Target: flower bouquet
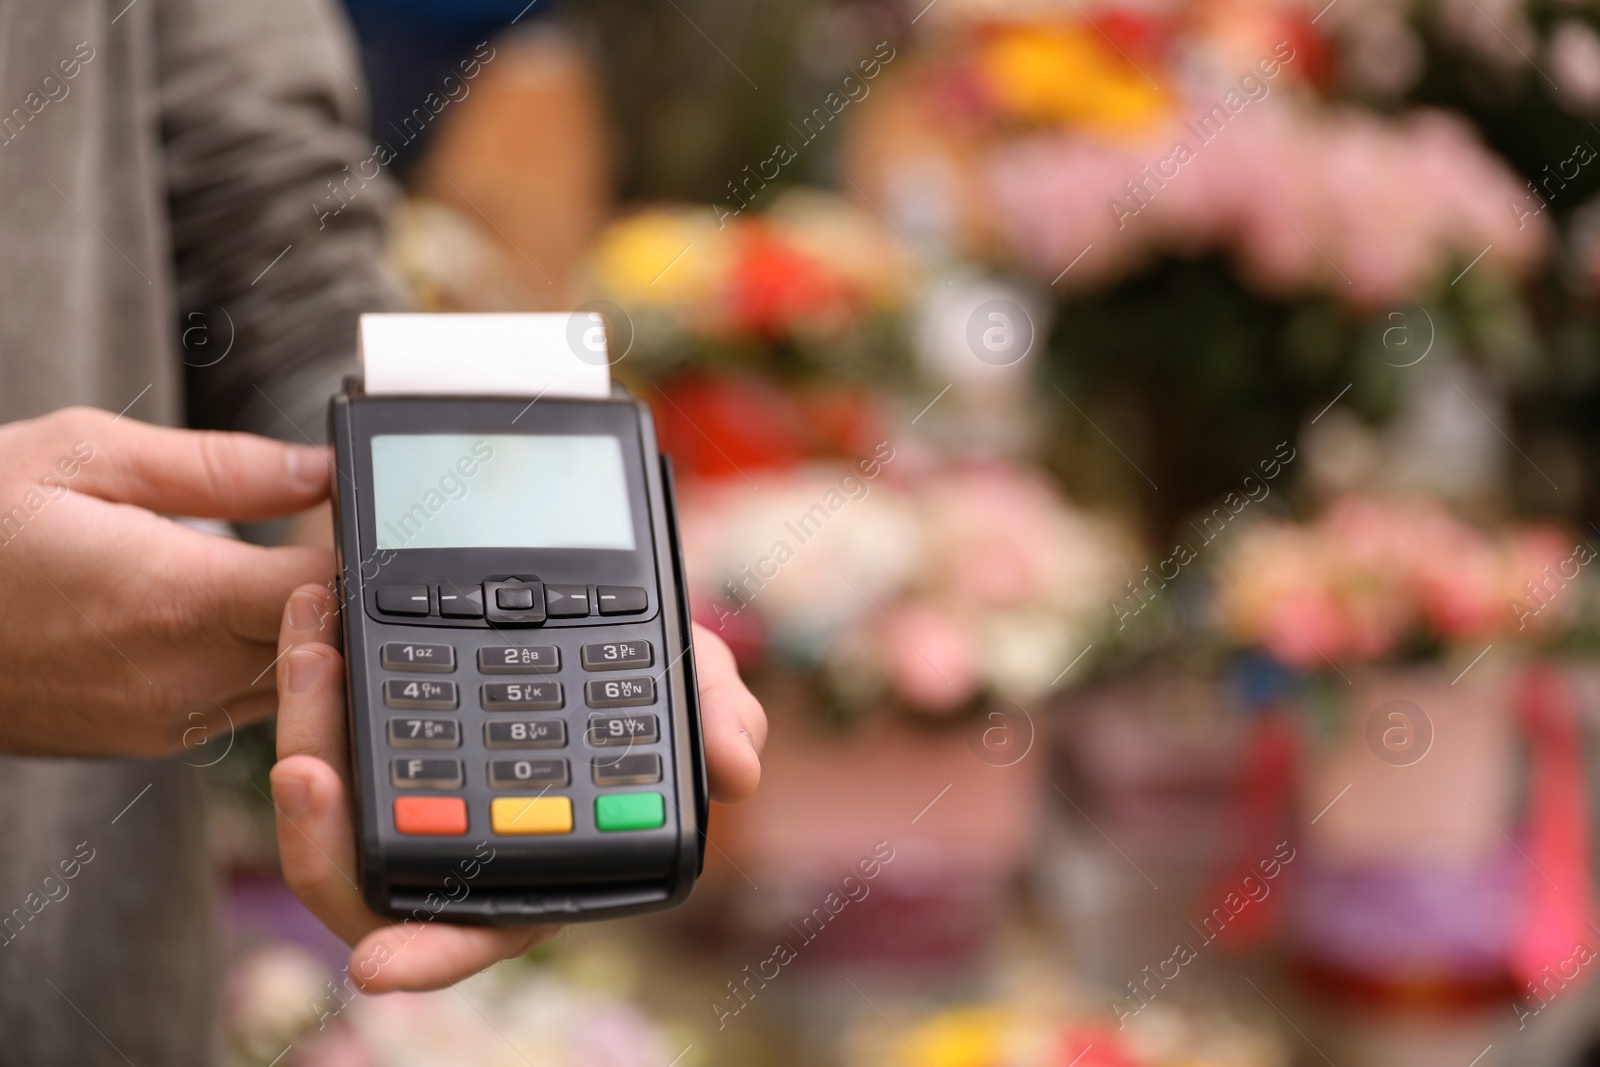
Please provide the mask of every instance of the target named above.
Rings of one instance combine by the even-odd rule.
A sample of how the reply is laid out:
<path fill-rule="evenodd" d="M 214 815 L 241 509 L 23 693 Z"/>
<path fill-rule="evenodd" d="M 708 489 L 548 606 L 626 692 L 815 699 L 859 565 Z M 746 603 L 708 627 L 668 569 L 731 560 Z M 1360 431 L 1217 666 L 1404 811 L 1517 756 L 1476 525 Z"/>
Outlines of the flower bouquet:
<path fill-rule="evenodd" d="M 1523 527 L 1492 535 L 1464 522 L 1438 504 L 1351 497 L 1334 502 L 1318 520 L 1305 525 L 1269 520 L 1246 527 L 1221 567 L 1216 588 L 1217 620 L 1222 633 L 1242 646 L 1258 648 L 1283 665 L 1301 671 L 1335 670 L 1355 664 L 1473 655 L 1486 644 L 1536 641 L 1564 635 L 1589 599 L 1591 584 L 1581 572 L 1598 554 L 1586 541 L 1570 542 L 1549 526 Z"/>
<path fill-rule="evenodd" d="M 1295 806 L 1306 855 L 1288 910 L 1290 941 L 1308 976 L 1336 991 L 1386 1003 L 1492 1001 L 1529 996 L 1523 986 L 1568 955 L 1592 918 L 1582 762 L 1573 694 L 1565 673 L 1539 655 L 1562 646 L 1592 614 L 1591 544 L 1539 526 L 1487 531 L 1462 521 L 1435 503 L 1357 497 L 1338 500 L 1311 524 L 1266 521 L 1243 531 L 1216 576 L 1216 615 L 1221 633 L 1288 670 L 1276 702 L 1296 727 L 1299 745 L 1260 746 L 1303 764 L 1298 775 L 1264 775 L 1240 806 L 1269 812 L 1275 799 Z M 1260 782 L 1296 778 L 1297 798 L 1267 796 Z"/>
<path fill-rule="evenodd" d="M 610 323 L 618 373 L 656 381 L 694 371 L 740 370 L 798 383 L 894 384 L 904 380 L 909 364 L 904 312 L 916 279 L 910 252 L 871 212 L 830 194 L 799 189 L 775 198 L 766 212 L 720 217 L 707 206 L 661 206 L 644 209 L 610 224 L 596 239 L 587 270 L 588 290 L 600 309 L 620 320 Z"/>
<path fill-rule="evenodd" d="M 684 551 L 698 619 L 732 642 L 757 680 L 772 674 L 803 680 L 810 706 L 828 719 L 845 722 L 893 713 L 936 719 L 975 711 L 996 699 L 1034 707 L 1111 621 L 1109 607 L 1131 567 L 1132 545 L 1116 525 L 1071 506 L 1040 472 L 996 463 L 933 465 L 899 453 L 886 442 L 855 467 L 808 466 L 764 475 L 758 490 L 735 478 L 687 485 L 682 492 Z"/>

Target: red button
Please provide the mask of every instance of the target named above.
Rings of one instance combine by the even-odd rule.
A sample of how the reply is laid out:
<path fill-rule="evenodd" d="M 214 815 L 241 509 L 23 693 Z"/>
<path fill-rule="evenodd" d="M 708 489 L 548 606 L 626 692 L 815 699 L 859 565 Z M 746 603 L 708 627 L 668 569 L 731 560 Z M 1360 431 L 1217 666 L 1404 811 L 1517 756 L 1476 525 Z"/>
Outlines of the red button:
<path fill-rule="evenodd" d="M 401 797 L 394 801 L 394 816 L 396 831 L 410 835 L 457 836 L 466 834 L 468 827 L 467 807 L 464 799 L 459 797 Z"/>

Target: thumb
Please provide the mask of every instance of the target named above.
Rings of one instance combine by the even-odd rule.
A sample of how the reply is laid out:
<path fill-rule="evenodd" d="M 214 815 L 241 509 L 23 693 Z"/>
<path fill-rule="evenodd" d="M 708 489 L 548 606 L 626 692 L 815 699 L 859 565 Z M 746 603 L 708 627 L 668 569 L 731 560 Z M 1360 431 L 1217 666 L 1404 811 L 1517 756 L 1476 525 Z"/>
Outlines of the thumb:
<path fill-rule="evenodd" d="M 322 450 L 309 446 L 287 444 L 251 434 L 162 428 L 93 409 L 77 408 L 56 415 L 76 441 L 73 452 L 78 468 L 71 487 L 105 500 L 136 505 L 165 514 L 243 520 L 271 518 L 304 510 L 327 497 L 331 461 Z"/>

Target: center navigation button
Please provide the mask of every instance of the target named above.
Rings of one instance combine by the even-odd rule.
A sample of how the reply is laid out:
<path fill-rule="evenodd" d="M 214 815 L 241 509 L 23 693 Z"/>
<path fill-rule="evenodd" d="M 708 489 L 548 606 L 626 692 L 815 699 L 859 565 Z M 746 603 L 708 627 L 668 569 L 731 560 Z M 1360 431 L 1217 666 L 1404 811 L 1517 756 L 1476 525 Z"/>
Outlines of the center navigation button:
<path fill-rule="evenodd" d="M 536 580 L 527 581 L 514 578 L 506 581 L 487 581 L 483 585 L 485 616 L 490 625 L 505 626 L 538 625 L 546 620 L 544 586 Z"/>
<path fill-rule="evenodd" d="M 496 590 L 495 595 L 496 608 L 506 611 L 529 611 L 533 606 L 533 590 L 527 587 L 517 588 L 500 587 Z"/>

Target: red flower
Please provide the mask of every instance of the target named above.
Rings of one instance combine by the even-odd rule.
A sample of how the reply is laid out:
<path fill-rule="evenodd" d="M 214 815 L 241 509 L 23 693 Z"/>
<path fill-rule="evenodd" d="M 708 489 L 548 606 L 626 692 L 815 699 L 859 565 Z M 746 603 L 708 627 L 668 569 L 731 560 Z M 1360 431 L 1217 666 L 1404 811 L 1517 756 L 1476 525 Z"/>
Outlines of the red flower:
<path fill-rule="evenodd" d="M 796 332 L 827 334 L 841 330 L 858 309 L 861 298 L 847 278 L 783 241 L 764 224 L 751 223 L 740 238 L 727 288 L 728 319 L 734 330 L 770 340 L 780 340 Z"/>
<path fill-rule="evenodd" d="M 1117 50 L 1133 64 L 1139 64 L 1144 60 L 1158 60 L 1162 58 L 1172 38 L 1172 26 L 1167 19 L 1155 17 L 1143 12 L 1117 8 L 1098 13 L 1088 21 L 1110 41 Z"/>
<path fill-rule="evenodd" d="M 755 469 L 792 467 L 803 460 L 810 452 L 808 431 L 794 405 L 775 386 L 754 377 L 718 377 L 695 375 L 661 385 L 652 404 L 661 442 L 680 472 L 706 477 L 748 477 Z"/>
<path fill-rule="evenodd" d="M 748 476 L 760 469 L 786 469 L 818 456 L 843 456 L 855 459 L 870 455 L 884 435 L 884 421 L 877 402 L 866 392 L 842 388 L 790 395 L 779 386 L 753 375 L 694 374 L 658 385 L 652 404 L 661 444 L 682 474 L 712 478 Z"/>

